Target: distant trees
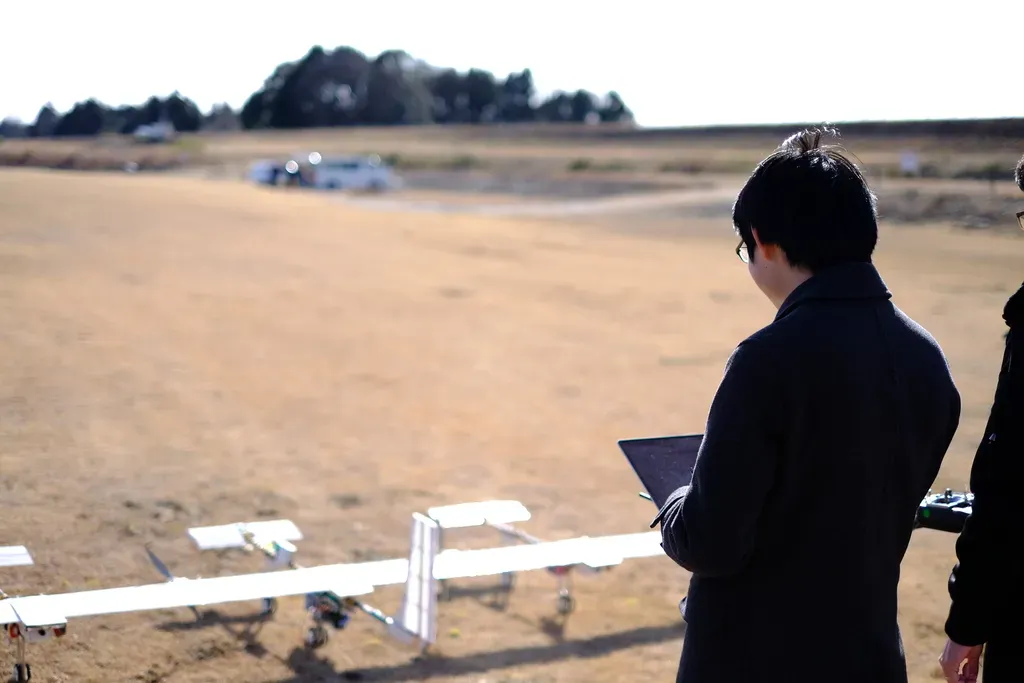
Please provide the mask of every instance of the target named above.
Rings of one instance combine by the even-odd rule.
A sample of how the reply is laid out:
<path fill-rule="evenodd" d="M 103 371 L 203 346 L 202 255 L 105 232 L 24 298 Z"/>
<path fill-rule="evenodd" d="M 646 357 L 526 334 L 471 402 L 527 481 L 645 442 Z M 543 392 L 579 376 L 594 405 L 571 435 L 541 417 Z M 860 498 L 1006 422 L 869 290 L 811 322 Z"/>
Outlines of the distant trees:
<path fill-rule="evenodd" d="M 303 128 L 350 125 L 393 125 L 546 121 L 629 121 L 633 115 L 615 92 L 602 99 L 581 89 L 572 94 L 558 93 L 537 104 L 532 74 L 529 68 L 501 79 L 479 68 L 460 73 L 454 69 L 434 67 L 400 50 L 387 51 L 372 59 L 350 47 L 340 47 L 330 52 L 316 45 L 300 60 L 279 65 L 260 90 L 252 94 L 243 107 L 240 118 L 242 128 Z"/>
<path fill-rule="evenodd" d="M 37 137 L 48 137 L 54 135 L 61 118 L 59 114 L 52 104 L 48 103 L 40 109 L 35 122 L 29 129 L 30 136 Z"/>
<path fill-rule="evenodd" d="M 237 112 L 222 103 L 204 115 L 193 101 L 176 92 L 164 99 L 153 97 L 138 106 L 109 107 L 93 99 L 80 102 L 62 116 L 49 103 L 40 109 L 35 121 L 21 132 L 34 137 L 91 136 L 106 133 L 129 134 L 142 125 L 168 120 L 180 131 L 243 129 L 288 129 L 364 125 L 395 125 L 516 122 L 548 122 L 631 121 L 633 115 L 615 91 L 601 97 L 586 91 L 558 92 L 538 102 L 530 69 L 498 78 L 488 71 L 473 68 L 464 73 L 427 64 L 401 50 L 388 50 L 373 58 L 345 45 L 330 51 L 315 45 L 299 60 L 280 64 Z"/>

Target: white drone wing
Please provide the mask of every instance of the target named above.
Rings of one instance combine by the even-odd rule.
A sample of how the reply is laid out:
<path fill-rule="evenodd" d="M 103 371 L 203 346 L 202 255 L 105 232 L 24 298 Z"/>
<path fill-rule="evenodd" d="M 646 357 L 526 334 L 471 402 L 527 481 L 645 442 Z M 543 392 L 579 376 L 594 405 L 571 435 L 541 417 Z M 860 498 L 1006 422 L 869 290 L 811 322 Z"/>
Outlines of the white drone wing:
<path fill-rule="evenodd" d="M 270 572 L 195 580 L 179 579 L 172 582 L 70 593 L 11 598 L 0 603 L 0 623 L 21 623 L 29 627 L 65 624 L 68 618 L 192 606 L 199 606 L 295 595 L 328 590 L 340 596 L 351 596 L 367 594 L 373 591 L 373 584 L 353 565 L 326 565 L 283 572 Z M 16 619 L 10 620 L 12 612 Z"/>
<path fill-rule="evenodd" d="M 25 546 L 4 546 L 0 548 L 0 567 L 33 565 L 32 557 Z"/>
<path fill-rule="evenodd" d="M 494 575 L 507 572 L 526 571 L 573 564 L 583 564 L 596 569 L 619 564 L 626 559 L 660 556 L 664 553 L 659 532 L 643 532 L 639 533 L 598 537 L 584 537 L 519 546 L 505 546 L 476 550 L 447 549 L 438 553 L 435 560 L 434 575 L 436 579 Z M 409 562 L 405 558 L 350 564 L 375 586 L 398 585 L 407 582 Z"/>
<path fill-rule="evenodd" d="M 291 520 L 283 519 L 191 528 L 187 532 L 200 550 L 235 548 L 242 548 L 247 544 L 243 532 L 249 531 L 256 537 L 264 541 L 291 542 L 297 542 L 303 539 L 302 533 Z"/>
<path fill-rule="evenodd" d="M 408 575 L 409 559 L 405 558 L 372 561 L 348 565 L 358 572 L 361 577 L 374 586 L 398 585 L 406 583 Z"/>
<path fill-rule="evenodd" d="M 624 559 L 629 559 L 659 556 L 665 554 L 662 545 L 662 535 L 658 531 L 636 533 L 602 537 L 593 539 L 609 549 L 613 549 Z"/>
<path fill-rule="evenodd" d="M 580 564 L 585 564 L 591 567 L 605 567 L 620 564 L 624 557 L 614 544 L 609 544 L 598 538 L 580 537 L 559 541 L 542 542 L 538 544 L 500 547 L 477 550 L 445 550 L 438 554 L 435 564 L 435 578 L 442 580 L 463 577 L 473 577 Z"/>
<path fill-rule="evenodd" d="M 435 521 L 441 528 L 448 529 L 482 526 L 489 523 L 494 524 L 508 524 L 519 522 L 528 521 L 531 516 L 530 512 L 521 502 L 514 500 L 488 500 L 490 501 L 471 502 L 435 507 L 428 509 L 427 516 Z"/>

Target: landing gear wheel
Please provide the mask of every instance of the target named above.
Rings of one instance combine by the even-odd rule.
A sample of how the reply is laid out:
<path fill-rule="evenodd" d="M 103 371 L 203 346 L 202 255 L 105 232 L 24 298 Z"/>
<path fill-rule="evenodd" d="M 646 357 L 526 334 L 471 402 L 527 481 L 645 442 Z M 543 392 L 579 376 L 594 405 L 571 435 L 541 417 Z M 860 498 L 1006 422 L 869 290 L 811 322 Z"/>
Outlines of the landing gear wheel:
<path fill-rule="evenodd" d="M 316 649 L 325 645 L 328 640 L 328 630 L 322 626 L 316 626 L 311 628 L 307 631 L 306 642 L 307 647 L 311 649 Z"/>
<path fill-rule="evenodd" d="M 14 680 L 18 683 L 23 683 L 31 680 L 31 669 L 29 664 L 22 665 L 20 664 L 15 664 L 14 669 Z"/>
<path fill-rule="evenodd" d="M 451 597 L 450 589 L 447 583 L 443 581 L 439 581 L 438 590 L 438 600 L 445 602 L 450 601 Z"/>
<path fill-rule="evenodd" d="M 501 584 L 503 588 L 507 590 L 511 590 L 514 586 L 516 577 L 515 573 L 510 572 L 506 572 L 501 575 Z"/>
<path fill-rule="evenodd" d="M 573 612 L 575 607 L 575 600 L 570 594 L 559 594 L 557 608 L 559 615 L 567 615 Z"/>
<path fill-rule="evenodd" d="M 277 610 L 278 603 L 276 598 L 267 598 L 263 600 L 262 615 L 265 616 L 271 616 L 275 614 Z"/>

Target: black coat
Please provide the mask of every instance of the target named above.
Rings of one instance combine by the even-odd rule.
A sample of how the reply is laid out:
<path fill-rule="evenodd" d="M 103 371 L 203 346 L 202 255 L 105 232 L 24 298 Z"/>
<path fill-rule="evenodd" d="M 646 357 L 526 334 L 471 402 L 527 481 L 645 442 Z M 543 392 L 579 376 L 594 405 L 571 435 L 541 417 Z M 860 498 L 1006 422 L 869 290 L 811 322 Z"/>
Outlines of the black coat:
<path fill-rule="evenodd" d="M 1006 303 L 1003 316 L 1009 330 L 988 422 L 972 466 L 970 485 L 975 497 L 971 514 L 956 544 L 957 563 L 949 578 L 950 609 L 945 627 L 948 637 L 963 645 L 986 644 L 984 680 L 988 683 L 1022 680 L 1021 664 L 1015 653 L 1024 643 L 1024 627 L 1019 616 L 1024 606 L 1024 565 L 1019 558 L 1024 494 L 1024 289 L 1023 285 Z"/>
<path fill-rule="evenodd" d="M 665 554 L 693 573 L 685 606 L 686 632 L 677 681 L 684 683 L 846 683 L 903 683 L 908 679 L 897 617 L 897 591 L 901 562 L 911 538 L 917 508 L 933 482 L 959 422 L 961 402 L 942 351 L 930 334 L 898 309 L 874 266 L 863 262 L 829 269 L 804 282 L 786 299 L 772 323 L 744 340 L 732 354 L 712 405 L 689 491 L 679 491 L 659 510 Z"/>

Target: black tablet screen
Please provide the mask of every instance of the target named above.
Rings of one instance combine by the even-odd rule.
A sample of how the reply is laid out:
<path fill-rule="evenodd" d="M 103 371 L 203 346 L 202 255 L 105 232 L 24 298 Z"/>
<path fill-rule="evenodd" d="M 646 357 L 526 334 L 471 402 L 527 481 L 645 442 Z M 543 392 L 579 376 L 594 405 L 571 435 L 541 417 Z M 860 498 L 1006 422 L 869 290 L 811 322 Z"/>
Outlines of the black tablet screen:
<path fill-rule="evenodd" d="M 660 509 L 670 494 L 677 489 L 690 483 L 697 456 L 702 440 L 702 434 L 695 434 L 622 440 L 618 444 L 654 503 Z"/>

